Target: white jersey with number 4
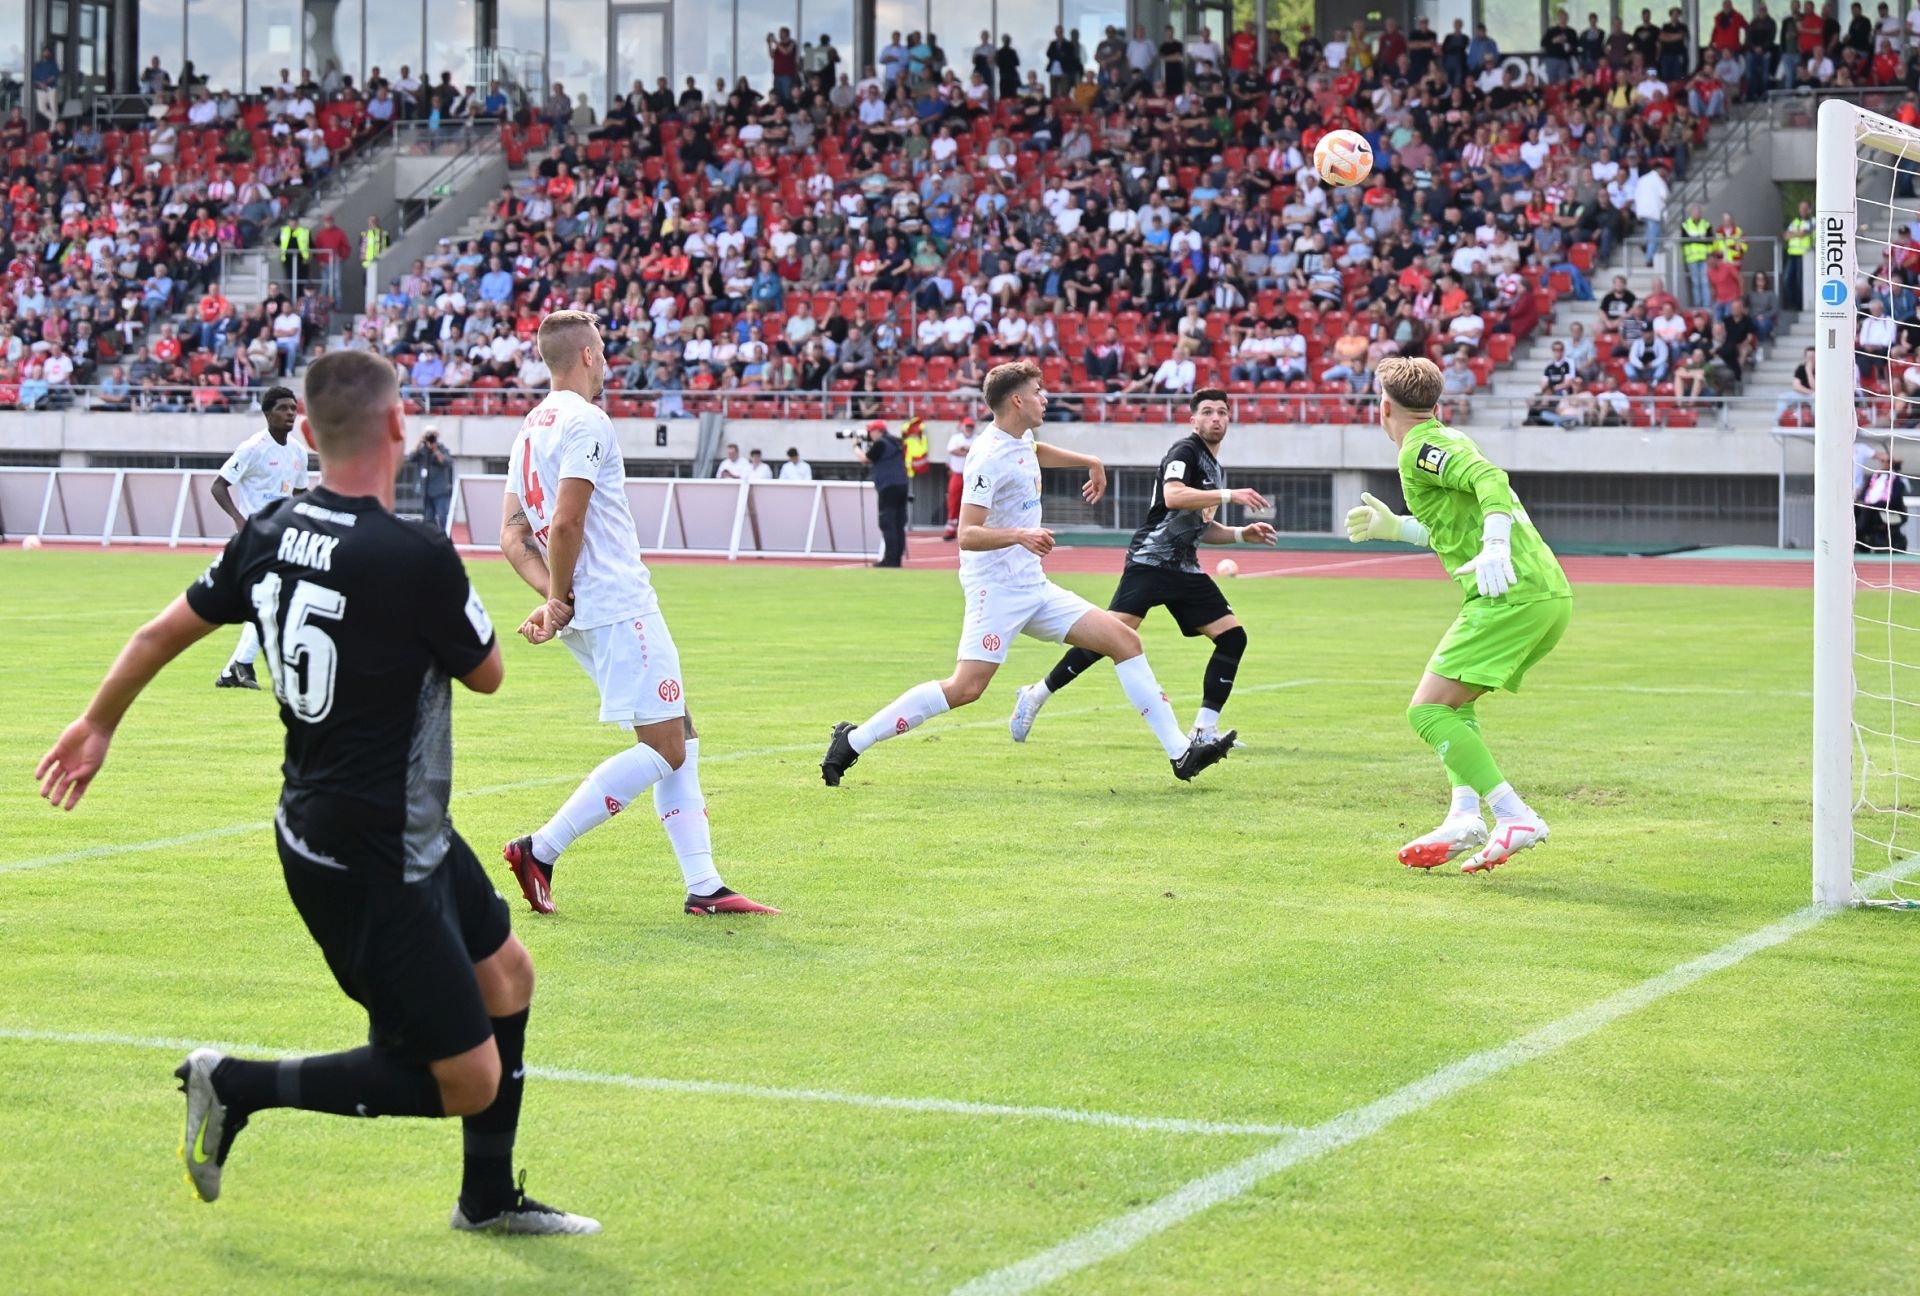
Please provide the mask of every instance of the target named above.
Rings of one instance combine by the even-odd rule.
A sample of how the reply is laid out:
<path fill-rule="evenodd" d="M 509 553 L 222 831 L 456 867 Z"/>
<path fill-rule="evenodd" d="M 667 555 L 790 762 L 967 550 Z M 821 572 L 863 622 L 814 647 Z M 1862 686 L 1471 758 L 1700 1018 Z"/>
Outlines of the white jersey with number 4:
<path fill-rule="evenodd" d="M 1027 529 L 1041 527 L 1041 474 L 1036 453 L 1036 441 L 1030 431 L 1016 438 L 992 424 L 978 433 L 967 455 L 962 505 L 980 505 L 988 509 L 983 525 L 992 528 Z M 981 551 L 963 550 L 960 555 L 960 581 L 965 587 L 988 586 L 1024 588 L 1048 584 L 1039 556 L 1022 546 L 1014 545 L 997 550 Z"/>
<path fill-rule="evenodd" d="M 242 514 L 249 517 L 270 502 L 308 488 L 309 480 L 308 453 L 305 446 L 290 436 L 283 445 L 264 429 L 244 440 L 219 470 L 219 476 L 229 483 L 231 499 Z"/>
<path fill-rule="evenodd" d="M 511 451 L 508 483 L 527 515 L 544 557 L 563 478 L 585 479 L 595 486 L 587 507 L 581 551 L 576 563 L 573 582 L 575 612 L 571 627 L 589 629 L 657 612 L 658 605 L 648 569 L 641 558 L 637 535 L 624 487 L 624 463 L 613 425 L 606 413 L 574 392 L 553 391 L 527 415 Z"/>

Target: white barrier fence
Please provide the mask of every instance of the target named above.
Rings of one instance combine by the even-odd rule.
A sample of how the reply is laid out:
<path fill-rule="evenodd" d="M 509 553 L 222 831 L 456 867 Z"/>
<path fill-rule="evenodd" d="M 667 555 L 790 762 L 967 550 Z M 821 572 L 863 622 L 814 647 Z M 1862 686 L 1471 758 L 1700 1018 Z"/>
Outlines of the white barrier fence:
<path fill-rule="evenodd" d="M 0 534 L 18 536 L 32 535 L 54 540 L 177 546 L 182 543 L 223 543 L 235 533 L 233 522 L 208 494 L 217 473 L 212 470 L 0 468 Z"/>
<path fill-rule="evenodd" d="M 643 552 L 719 557 L 876 558 L 881 548 L 873 486 L 862 481 L 758 482 L 660 478 L 628 480 L 626 492 Z M 0 468 L 0 534 L 62 541 L 162 545 L 224 543 L 234 533 L 234 524 L 208 493 L 217 474 L 213 470 Z M 502 516 L 506 477 L 474 474 L 455 481 L 456 517 L 465 517 L 472 551 L 494 551 Z"/>
<path fill-rule="evenodd" d="M 702 479 L 628 479 L 625 489 L 643 552 L 722 557 L 878 558 L 881 550 L 875 490 L 865 481 L 758 482 Z M 507 477 L 474 475 L 458 479 L 456 491 L 474 549 L 492 550 L 501 521 Z"/>

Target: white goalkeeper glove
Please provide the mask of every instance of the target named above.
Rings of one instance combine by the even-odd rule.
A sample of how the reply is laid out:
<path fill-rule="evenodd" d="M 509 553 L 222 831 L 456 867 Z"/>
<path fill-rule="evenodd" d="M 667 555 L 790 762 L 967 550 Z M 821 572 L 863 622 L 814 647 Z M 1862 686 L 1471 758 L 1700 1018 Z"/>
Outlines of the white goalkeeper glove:
<path fill-rule="evenodd" d="M 1426 547 L 1430 544 L 1426 528 L 1414 518 L 1397 515 L 1382 502 L 1368 493 L 1362 493 L 1363 503 L 1349 511 L 1346 520 L 1350 542 L 1357 543 L 1373 540 L 1398 541 Z"/>
<path fill-rule="evenodd" d="M 1457 569 L 1455 575 L 1471 572 L 1475 576 L 1479 594 L 1484 597 L 1493 598 L 1505 595 L 1517 582 L 1510 546 L 1511 515 L 1495 513 L 1486 516 L 1483 525 L 1482 549 L 1477 556 Z"/>

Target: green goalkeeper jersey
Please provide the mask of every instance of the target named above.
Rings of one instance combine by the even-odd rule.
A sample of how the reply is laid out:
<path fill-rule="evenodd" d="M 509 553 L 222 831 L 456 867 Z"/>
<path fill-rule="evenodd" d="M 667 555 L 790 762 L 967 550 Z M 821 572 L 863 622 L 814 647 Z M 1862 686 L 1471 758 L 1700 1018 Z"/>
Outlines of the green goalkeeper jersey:
<path fill-rule="evenodd" d="M 1488 513 L 1507 513 L 1514 519 L 1509 542 L 1517 581 L 1508 594 L 1490 601 L 1500 604 L 1522 604 L 1550 598 L 1571 596 L 1570 585 L 1555 555 L 1543 540 L 1512 491 L 1506 473 L 1486 459 L 1470 439 L 1431 418 L 1410 430 L 1401 446 L 1398 467 L 1408 510 L 1429 532 L 1431 546 L 1450 574 L 1480 553 L 1484 518 Z M 1479 597 L 1474 573 L 1453 576 L 1469 598 Z"/>

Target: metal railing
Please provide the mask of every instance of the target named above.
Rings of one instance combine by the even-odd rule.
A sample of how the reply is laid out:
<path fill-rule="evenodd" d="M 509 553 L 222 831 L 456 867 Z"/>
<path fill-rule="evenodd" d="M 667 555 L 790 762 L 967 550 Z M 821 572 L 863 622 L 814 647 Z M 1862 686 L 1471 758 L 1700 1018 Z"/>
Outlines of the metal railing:
<path fill-rule="evenodd" d="M 1820 103 L 1829 98 L 1845 99 L 1866 110 L 1892 117 L 1909 93 L 1904 86 L 1885 87 L 1826 87 L 1815 90 L 1775 90 L 1768 95 L 1768 126 L 1770 130 L 1810 130 L 1814 128 Z"/>
<path fill-rule="evenodd" d="M 1685 310 L 1711 310 L 1713 301 L 1691 302 L 1690 263 L 1685 260 L 1684 248 L 1687 241 L 1681 234 L 1662 238 L 1660 245 L 1660 267 L 1668 290 L 1686 302 Z M 1769 286 L 1777 295 L 1780 291 L 1781 277 L 1784 261 L 1784 241 L 1774 236 L 1743 235 L 1741 240 L 1749 246 L 1740 266 L 1743 277 L 1763 271 L 1769 274 Z M 1800 304 L 1781 301 L 1782 308 L 1800 310 Z M 1678 229 L 1678 220 L 1669 220 L 1664 226 L 1668 229 Z M 1703 209 L 1703 216 L 1712 222 L 1717 216 Z M 1676 209 L 1670 204 L 1668 210 L 1686 212 L 1684 207 Z"/>

